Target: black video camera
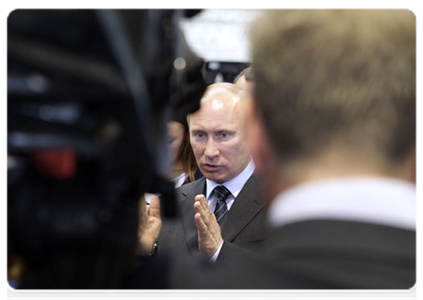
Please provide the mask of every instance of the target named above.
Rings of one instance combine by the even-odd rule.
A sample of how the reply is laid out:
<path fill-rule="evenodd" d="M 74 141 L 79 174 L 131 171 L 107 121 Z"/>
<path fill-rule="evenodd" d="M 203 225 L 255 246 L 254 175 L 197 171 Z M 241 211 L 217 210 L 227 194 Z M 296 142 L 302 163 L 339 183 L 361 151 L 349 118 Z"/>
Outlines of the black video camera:
<path fill-rule="evenodd" d="M 139 198 L 146 191 L 153 188 L 164 195 L 162 203 L 165 215 L 174 216 L 173 185 L 164 179 L 163 173 L 167 166 L 166 124 L 171 116 L 181 117 L 198 109 L 200 99 L 206 87 L 203 74 L 203 61 L 190 51 L 178 26 L 180 18 L 194 16 L 198 11 L 166 10 L 15 10 L 8 19 L 8 265 L 20 264 L 23 270 L 17 288 L 96 288 L 121 288 L 125 286 L 125 277 L 133 268 L 137 238 Z M 184 60 L 184 68 L 174 68 L 175 59 Z"/>

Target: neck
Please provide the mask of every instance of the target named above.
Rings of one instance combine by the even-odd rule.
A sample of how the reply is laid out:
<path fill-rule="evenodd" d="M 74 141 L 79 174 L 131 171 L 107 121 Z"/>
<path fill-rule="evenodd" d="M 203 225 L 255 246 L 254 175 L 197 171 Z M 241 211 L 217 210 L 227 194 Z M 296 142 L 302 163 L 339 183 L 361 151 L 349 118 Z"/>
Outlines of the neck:
<path fill-rule="evenodd" d="M 399 179 L 415 183 L 415 168 L 413 168 L 415 161 L 406 159 L 403 163 L 393 164 L 389 164 L 373 157 L 365 158 L 354 155 L 342 155 L 333 153 L 314 159 L 309 159 L 298 162 L 281 163 L 268 177 L 266 181 L 269 183 L 267 188 L 266 199 L 271 202 L 278 194 L 296 185 L 311 182 L 338 178 L 359 177 L 386 177 Z"/>

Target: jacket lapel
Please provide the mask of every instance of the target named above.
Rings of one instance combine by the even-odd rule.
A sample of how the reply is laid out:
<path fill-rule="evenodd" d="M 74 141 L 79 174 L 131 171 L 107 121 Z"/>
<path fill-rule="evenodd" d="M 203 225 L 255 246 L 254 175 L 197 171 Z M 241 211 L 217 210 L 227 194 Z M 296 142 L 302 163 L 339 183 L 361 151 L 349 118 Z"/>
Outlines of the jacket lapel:
<path fill-rule="evenodd" d="M 264 207 L 263 203 L 261 202 L 260 187 L 257 181 L 257 178 L 255 174 L 253 174 L 246 183 L 236 199 L 235 200 L 227 216 L 225 221 L 222 226 L 222 235 L 223 239 L 230 242 L 234 240 L 235 238 L 245 227 Z"/>
<path fill-rule="evenodd" d="M 179 209 L 181 210 L 180 217 L 184 228 L 186 241 L 189 251 L 198 251 L 198 240 L 197 229 L 194 218 L 195 214 L 195 210 L 193 206 L 195 201 L 195 196 L 199 194 L 205 194 L 205 177 L 197 181 L 192 183 L 193 186 L 189 189 L 181 188 L 180 194 Z"/>

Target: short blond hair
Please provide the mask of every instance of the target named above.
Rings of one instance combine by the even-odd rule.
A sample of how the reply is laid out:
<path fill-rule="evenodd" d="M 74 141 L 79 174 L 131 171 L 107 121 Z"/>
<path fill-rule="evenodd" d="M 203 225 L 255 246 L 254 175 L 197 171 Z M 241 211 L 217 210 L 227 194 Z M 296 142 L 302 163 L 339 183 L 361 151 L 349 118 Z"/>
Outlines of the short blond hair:
<path fill-rule="evenodd" d="M 416 69 L 415 65 L 416 37 L 415 17 L 412 12 L 405 10 L 276 10 L 267 12 L 252 25 L 252 52 L 255 77 L 255 97 L 258 109 L 263 118 L 267 132 L 277 153 L 288 159 L 295 159 L 316 154 L 328 145 L 339 144 L 360 151 L 370 147 L 390 162 L 403 159 L 415 146 L 415 81 Z"/>

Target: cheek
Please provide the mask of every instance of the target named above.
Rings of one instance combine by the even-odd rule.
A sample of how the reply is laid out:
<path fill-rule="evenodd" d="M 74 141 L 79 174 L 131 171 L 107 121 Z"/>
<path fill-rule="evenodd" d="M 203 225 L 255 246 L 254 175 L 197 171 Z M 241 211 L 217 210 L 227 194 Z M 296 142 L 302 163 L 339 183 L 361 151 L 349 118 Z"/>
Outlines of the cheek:
<path fill-rule="evenodd" d="M 176 143 L 172 143 L 169 147 L 169 158 L 172 164 L 175 161 L 179 148 L 177 144 Z"/>
<path fill-rule="evenodd" d="M 175 145 L 174 146 L 176 151 L 176 155 L 178 153 L 182 145 L 182 143 L 183 137 L 181 136 L 175 141 Z"/>
<path fill-rule="evenodd" d="M 235 143 L 228 144 L 220 147 L 220 152 L 221 156 L 222 156 L 228 160 L 228 163 L 235 163 L 235 162 L 240 160 L 243 157 L 242 152 L 243 152 L 239 144 L 240 143 L 233 142 Z"/>
<path fill-rule="evenodd" d="M 193 151 L 196 158 L 198 158 L 202 155 L 204 148 L 201 144 L 195 142 L 191 142 L 191 146 Z"/>
<path fill-rule="evenodd" d="M 174 161 L 176 158 L 179 152 L 180 148 L 182 144 L 182 137 L 177 137 L 169 146 L 169 156 L 172 161 Z"/>

